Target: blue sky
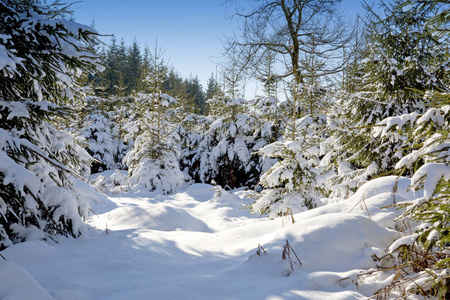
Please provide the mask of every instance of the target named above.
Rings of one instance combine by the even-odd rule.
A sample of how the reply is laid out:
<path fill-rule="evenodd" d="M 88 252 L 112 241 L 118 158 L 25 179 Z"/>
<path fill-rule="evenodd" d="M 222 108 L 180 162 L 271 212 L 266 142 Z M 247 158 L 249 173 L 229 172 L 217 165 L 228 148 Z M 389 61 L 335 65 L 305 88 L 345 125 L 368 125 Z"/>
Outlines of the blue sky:
<path fill-rule="evenodd" d="M 157 38 L 159 47 L 165 51 L 165 59 L 179 71 L 183 77 L 188 77 L 191 73 L 198 76 L 203 86 L 206 87 L 207 80 L 216 67 L 214 63 L 223 51 L 221 39 L 224 35 L 229 35 L 233 33 L 233 24 L 231 20 L 225 18 L 233 12 L 224 5 L 222 0 L 131 0 L 127 1 L 119 0 L 85 0 L 80 3 L 75 3 L 72 7 L 75 12 L 76 21 L 89 25 L 94 21 L 96 29 L 102 34 L 115 34 L 118 39 L 123 38 L 129 46 L 135 37 L 142 47 L 146 44 L 153 50 Z M 350 17 L 355 15 L 360 9 L 361 5 L 359 0 L 344 0 L 342 7 Z M 109 43 L 111 37 L 105 37 L 104 41 Z"/>

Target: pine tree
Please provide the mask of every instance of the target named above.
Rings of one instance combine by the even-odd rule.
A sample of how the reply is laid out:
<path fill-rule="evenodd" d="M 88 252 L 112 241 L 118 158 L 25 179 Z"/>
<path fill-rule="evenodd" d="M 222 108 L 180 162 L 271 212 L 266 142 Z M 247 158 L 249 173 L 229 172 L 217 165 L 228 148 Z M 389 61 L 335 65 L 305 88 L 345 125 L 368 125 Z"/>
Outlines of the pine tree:
<path fill-rule="evenodd" d="M 448 216 L 450 212 L 450 139 L 449 135 L 450 121 L 450 90 L 444 76 L 448 63 L 438 56 L 449 51 L 446 40 L 448 20 L 445 16 L 448 12 L 448 3 L 443 7 L 441 1 L 417 2 L 407 1 L 398 4 L 392 11 L 401 11 L 406 14 L 422 18 L 420 23 L 414 24 L 417 32 L 425 37 L 433 37 L 433 42 L 438 44 L 443 53 L 435 53 L 435 57 L 430 57 L 426 51 L 421 57 L 429 59 L 421 67 L 425 70 L 434 70 L 425 74 L 418 74 L 421 78 L 435 75 L 430 82 L 405 82 L 407 90 L 408 83 L 412 85 L 408 95 L 414 97 L 421 96 L 427 110 L 422 113 L 416 111 L 386 118 L 372 128 L 372 135 L 376 138 L 389 137 L 401 134 L 407 137 L 406 141 L 399 140 L 400 147 L 395 155 L 401 158 L 395 166 L 398 175 L 411 175 L 411 190 L 418 192 L 415 200 L 398 205 L 406 209 L 399 219 L 410 224 L 410 230 L 399 240 L 388 249 L 388 255 L 395 258 L 394 266 L 398 271 L 398 279 L 381 291 L 388 293 L 395 289 L 404 290 L 405 296 L 419 292 L 425 296 L 434 296 L 439 299 L 447 299 L 450 295 L 450 276 L 448 272 L 450 265 L 450 258 L 447 252 L 450 241 Z M 414 277 L 414 284 L 410 284 L 407 278 Z M 422 41 L 419 45 L 426 49 L 427 44 Z M 404 153 L 404 147 L 408 147 L 409 151 Z M 427 91 L 419 90 L 420 86 Z"/>
<path fill-rule="evenodd" d="M 257 65 L 257 74 L 258 74 L 257 78 L 262 82 L 264 87 L 264 91 L 267 97 L 272 97 L 277 98 L 278 82 L 275 65 L 276 59 L 275 61 L 276 54 L 269 50 L 263 57 L 260 65 Z"/>
<path fill-rule="evenodd" d="M 372 177 L 392 171 L 394 166 L 403 156 L 408 154 L 408 150 L 411 145 L 407 135 L 400 133 L 394 133 L 374 139 L 371 133 L 373 126 L 385 118 L 414 112 L 421 113 L 425 110 L 424 99 L 425 91 L 445 91 L 447 78 L 447 45 L 425 26 L 427 20 L 430 15 L 430 11 L 419 11 L 415 12 L 402 9 L 398 0 L 389 5 L 383 3 L 382 7 L 385 11 L 386 17 L 380 18 L 369 6 L 368 24 L 366 37 L 367 45 L 364 50 L 362 87 L 351 93 L 344 93 L 340 101 L 342 108 L 338 116 L 334 119 L 337 139 L 332 142 L 336 145 L 344 145 L 335 150 L 340 157 L 336 160 L 346 160 L 352 164 L 352 184 L 355 188 Z M 340 179 L 335 178 L 336 183 Z"/>
<path fill-rule="evenodd" d="M 219 84 L 214 76 L 214 74 L 212 73 L 210 78 L 208 79 L 207 88 L 205 96 L 206 101 L 207 100 L 211 99 L 215 96 L 219 96 L 220 90 Z"/>
<path fill-rule="evenodd" d="M 151 93 L 138 93 L 134 98 L 135 112 L 132 121 L 127 125 L 128 129 L 134 133 L 132 137 L 133 149 L 125 156 L 124 160 L 129 170 L 129 181 L 132 186 L 136 187 L 140 185 L 145 187 L 152 191 L 156 190 L 165 194 L 172 193 L 181 187 L 184 179 L 183 175 L 180 171 L 177 158 L 178 150 L 175 144 L 178 140 L 176 133 L 176 125 L 171 122 L 169 115 L 170 109 L 176 102 L 174 98 L 161 92 L 167 75 L 167 67 L 164 63 L 163 52 L 156 47 L 151 59 L 151 73 L 146 79 L 146 83 Z"/>
<path fill-rule="evenodd" d="M 127 94 L 128 94 L 137 89 L 139 85 L 139 80 L 142 78 L 141 73 L 143 72 L 142 67 L 143 69 L 143 63 L 140 51 L 139 45 L 136 39 L 135 39 L 132 44 L 127 50 L 127 57 L 126 61 L 127 63 L 123 71 L 125 78 L 124 78 L 127 89 Z"/>
<path fill-rule="evenodd" d="M 33 236 L 39 236 L 43 238 L 47 235 L 62 234 L 76 237 L 87 230 L 79 215 L 87 216 L 89 204 L 78 198 L 71 187 L 71 181 L 74 175 L 79 174 L 90 161 L 89 155 L 80 147 L 75 137 L 55 127 L 53 120 L 60 118 L 70 118 L 70 110 L 57 105 L 72 105 L 79 98 L 76 76 L 80 71 L 91 72 L 96 69 L 95 58 L 88 51 L 86 44 L 95 40 L 97 35 L 93 29 L 61 18 L 65 12 L 61 5 L 38 4 L 34 1 L 21 1 L 1 0 L 0 5 L 0 19 L 9 21 L 0 23 L 0 31 L 3 37 L 0 41 L 0 51 L 2 59 L 0 78 L 0 133 L 1 137 L 0 154 L 0 249 Z"/>

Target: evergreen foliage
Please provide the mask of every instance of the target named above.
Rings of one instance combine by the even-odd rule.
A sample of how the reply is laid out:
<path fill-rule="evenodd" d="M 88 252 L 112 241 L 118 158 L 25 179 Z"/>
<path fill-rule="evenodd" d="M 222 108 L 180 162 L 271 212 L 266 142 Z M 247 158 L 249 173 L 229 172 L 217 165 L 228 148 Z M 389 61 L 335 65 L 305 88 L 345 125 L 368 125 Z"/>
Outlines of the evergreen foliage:
<path fill-rule="evenodd" d="M 85 43 L 94 41 L 97 35 L 93 29 L 61 18 L 65 11 L 60 4 L 49 5 L 39 4 L 34 1 L 19 1 L 1 0 L 0 5 L 0 17 L 3 21 L 0 26 L 0 88 L 0 178 L 0 248 L 8 247 L 11 243 L 25 240 L 30 236 L 45 236 L 59 234 L 77 236 L 86 230 L 80 216 L 87 216 L 89 204 L 78 198 L 71 188 L 71 177 L 80 175 L 91 159 L 89 155 L 83 150 L 75 137 L 56 128 L 54 120 L 61 118 L 70 118 L 70 108 L 57 105 L 72 104 L 77 100 L 78 92 L 76 78 L 82 72 L 90 72 L 96 69 L 95 58 L 88 51 Z"/>
<path fill-rule="evenodd" d="M 417 192 L 420 196 L 410 202 L 403 203 L 399 206 L 406 209 L 399 219 L 404 222 L 411 223 L 412 230 L 404 235 L 404 239 L 408 238 L 412 241 L 408 245 L 398 242 L 389 248 L 388 254 L 395 257 L 397 265 L 408 265 L 417 260 L 421 260 L 421 267 L 410 270 L 404 267 L 402 272 L 417 273 L 418 281 L 423 282 L 418 287 L 426 293 L 437 295 L 441 300 L 449 296 L 450 276 L 446 271 L 449 266 L 450 257 L 447 252 L 450 240 L 449 231 L 450 226 L 448 218 L 450 207 L 449 203 L 450 197 L 450 141 L 449 137 L 450 119 L 450 95 L 440 93 L 428 93 L 431 107 L 423 114 L 412 113 L 388 118 L 379 123 L 380 127 L 375 130 L 374 135 L 387 135 L 391 131 L 404 131 L 411 139 L 412 151 L 401 159 L 395 166 L 400 174 L 409 173 L 413 175 L 411 179 L 411 189 Z M 417 287 L 408 286 L 406 281 L 399 284 L 409 293 L 416 293 Z"/>
<path fill-rule="evenodd" d="M 264 159 L 254 152 L 269 142 L 272 138 L 271 127 L 260 119 L 247 113 L 242 99 L 231 100 L 223 97 L 215 97 L 208 101 L 210 108 L 210 117 L 197 118 L 196 123 L 201 125 L 197 125 L 195 131 L 185 134 L 185 141 L 183 145 L 189 146 L 182 149 L 180 160 L 182 167 L 195 182 L 199 182 L 219 184 L 223 187 L 234 188 L 243 186 L 253 188 L 257 185 L 261 172 L 267 169 Z M 188 117 L 192 120 L 192 116 Z"/>
<path fill-rule="evenodd" d="M 96 75 L 88 81 L 97 95 L 106 98 L 110 96 L 130 96 L 137 93 L 149 93 L 151 89 L 146 79 L 160 77 L 162 82 L 159 88 L 163 93 L 175 96 L 182 101 L 192 101 L 196 111 L 206 114 L 205 92 L 197 76 L 192 76 L 188 79 L 184 79 L 176 72 L 174 68 L 169 68 L 166 64 L 162 64 L 158 70 L 156 70 L 158 74 L 154 74 L 155 70 L 152 58 L 153 55 L 146 45 L 142 54 L 138 40 L 134 40 L 130 46 L 126 45 L 123 39 L 119 42 L 115 36 L 113 36 L 109 45 L 101 50 L 97 50 L 101 59 L 101 63 L 106 66 L 106 71 Z M 96 46 L 89 45 L 91 52 L 91 48 Z"/>
<path fill-rule="evenodd" d="M 418 195 L 416 200 L 402 203 L 403 214 L 395 221 L 410 222 L 411 233 L 401 232 L 410 243 L 399 240 L 390 247 L 383 263 L 393 263 L 405 277 L 417 273 L 418 283 L 414 288 L 403 283 L 405 294 L 419 292 L 443 298 L 449 297 L 450 195 L 450 109 L 448 27 L 449 15 L 446 1 L 394 1 L 390 4 L 382 3 L 383 18 L 366 4 L 368 15 L 363 31 L 350 46 L 342 47 L 350 40 L 339 27 L 341 19 L 331 11 L 339 1 L 258 1 L 255 11 L 237 13 L 245 22 L 243 37 L 239 40 L 229 40 L 228 55 L 222 65 L 221 85 L 212 73 L 205 94 L 197 76 L 183 78 L 163 60 L 163 52 L 156 47 L 154 52 L 145 47 L 143 53 L 137 40 L 129 46 L 113 37 L 107 48 L 100 49 L 94 29 L 61 18 L 69 12 L 57 3 L 50 5 L 30 0 L 18 1 L 0 0 L 0 84 L 0 249 L 32 237 L 46 238 L 56 234 L 76 237 L 86 231 L 81 217 L 87 216 L 89 209 L 88 201 L 77 196 L 72 184 L 78 178 L 87 177 L 90 163 L 92 172 L 128 168 L 128 177 L 121 175 L 135 191 L 143 188 L 164 194 L 175 193 L 184 183 L 197 182 L 216 184 L 229 189 L 247 187 L 256 190 L 254 201 L 249 207 L 252 213 L 274 217 L 292 214 L 323 205 L 322 197 L 345 199 L 372 178 L 389 174 L 411 177 L 411 188 Z M 265 96 L 248 101 L 239 98 L 249 70 L 263 83 Z M 278 92 L 284 84 L 286 101 L 279 103 Z M 100 74 L 96 54 L 107 69 Z M 331 24 L 321 25 L 328 16 Z M 77 132 L 83 139 L 67 132 Z M 343 70 L 342 78 L 334 75 Z"/>
<path fill-rule="evenodd" d="M 129 171 L 129 182 L 132 187 L 140 185 L 145 187 L 152 191 L 156 190 L 165 194 L 172 193 L 181 187 L 184 178 L 179 168 L 177 157 L 178 151 L 176 144 L 178 140 L 175 129 L 175 125 L 171 123 L 167 120 L 167 112 L 170 107 L 176 100 L 166 94 L 138 94 L 135 100 L 136 106 L 144 109 L 140 113 L 143 115 L 138 119 L 130 124 L 136 135 L 133 145 L 133 149 L 125 155 L 124 161 Z"/>
<path fill-rule="evenodd" d="M 214 74 L 211 74 L 211 77 L 208 79 L 207 88 L 205 95 L 205 99 L 212 99 L 216 96 L 221 96 L 221 93 L 219 84 L 217 80 L 214 76 Z"/>
<path fill-rule="evenodd" d="M 91 156 L 99 162 L 94 162 L 91 167 L 91 173 L 98 173 L 106 170 L 123 169 L 124 167 L 122 161 L 128 148 L 123 142 L 120 136 L 119 126 L 117 125 L 118 117 L 113 112 L 103 114 L 101 113 L 95 113 L 90 115 L 83 120 L 85 126 L 82 130 L 82 134 L 87 141 L 87 150 Z"/>
<path fill-rule="evenodd" d="M 370 7 L 366 7 L 368 11 L 368 18 L 365 37 L 367 45 L 363 53 L 362 68 L 359 72 L 363 74 L 360 87 L 353 87 L 351 92 L 342 92 L 338 104 L 340 110 L 333 119 L 336 139 L 332 142 L 336 145 L 337 161 L 346 161 L 352 164 L 353 172 L 346 172 L 346 180 L 351 179 L 352 185 L 356 187 L 373 177 L 387 172 L 392 172 L 396 163 L 407 153 L 410 146 L 410 141 L 408 137 L 400 132 L 381 136 L 374 139 L 371 132 L 373 126 L 387 117 L 416 112 L 420 114 L 425 110 L 424 95 L 426 91 L 446 91 L 448 74 L 447 43 L 435 35 L 426 24 L 433 11 L 427 10 L 420 11 L 404 10 L 400 5 L 400 0 L 390 4 L 381 4 L 387 17 L 381 18 Z M 344 179 L 334 178 L 336 184 Z"/>
<path fill-rule="evenodd" d="M 275 158 L 279 161 L 265 172 L 260 179 L 260 183 L 266 189 L 261 192 L 256 201 L 251 207 L 252 212 L 260 214 L 268 214 L 272 216 L 282 216 L 289 209 L 295 213 L 307 209 L 311 209 L 320 204 L 320 198 L 327 195 L 324 178 L 321 173 L 320 159 L 322 150 L 320 146 L 324 139 L 321 133 L 325 122 L 320 116 L 315 119 L 308 115 L 295 121 L 297 130 L 295 134 L 295 139 L 291 139 L 292 136 L 290 132 L 281 139 L 264 147 L 259 150 L 260 155 L 266 156 L 271 158 Z"/>
<path fill-rule="evenodd" d="M 132 141 L 133 149 L 125 155 L 124 162 L 128 168 L 130 185 L 136 187 L 139 185 L 147 188 L 152 191 L 156 190 L 165 194 L 172 193 L 179 189 L 184 180 L 184 176 L 180 170 L 178 162 L 179 148 L 176 146 L 180 138 L 176 135 L 177 124 L 171 121 L 173 114 L 172 108 L 176 105 L 177 101 L 172 97 L 166 94 L 161 93 L 167 73 L 167 68 L 165 65 L 162 52 L 155 48 L 155 52 L 151 57 L 150 63 L 152 71 L 144 81 L 151 93 L 138 93 L 134 98 L 134 113 L 131 117 L 131 121 L 127 126 L 129 131 L 133 132 Z"/>
<path fill-rule="evenodd" d="M 400 281 L 397 288 L 405 290 L 407 295 L 419 291 L 427 295 L 433 295 L 440 299 L 445 299 L 449 297 L 450 279 L 447 269 L 449 265 L 450 258 L 447 252 L 450 240 L 448 216 L 449 212 L 450 180 L 450 141 L 449 137 L 450 119 L 450 99 L 447 86 L 442 87 L 426 86 L 426 93 L 419 90 L 414 86 L 410 89 L 422 95 L 427 109 L 422 113 L 415 112 L 387 118 L 378 124 L 380 127 L 372 129 L 374 136 L 386 136 L 401 132 L 408 137 L 408 144 L 409 150 L 394 167 L 401 174 L 411 174 L 411 189 L 419 193 L 419 197 L 412 202 L 401 204 L 407 209 L 400 218 L 403 222 L 411 222 L 413 226 L 410 232 L 405 234 L 405 238 L 409 238 L 412 242 L 405 244 L 400 241 L 390 247 L 388 253 L 396 258 L 397 265 L 411 265 L 416 261 L 420 261 L 420 267 L 411 269 L 403 267 L 400 273 L 401 277 L 409 276 L 405 272 L 413 273 L 420 284 L 414 286 L 408 285 L 407 281 Z M 440 1 L 431 1 L 420 3 L 407 2 L 399 4 L 397 9 L 418 16 L 425 16 L 418 31 L 433 33 L 435 40 L 446 36 L 442 26 L 446 10 L 439 10 Z M 435 65 L 431 59 L 431 63 L 424 66 L 432 66 L 438 71 L 443 68 L 440 64 Z M 394 286 L 388 286 L 384 289 L 393 290 Z M 439 82 L 439 78 L 435 78 L 434 83 Z"/>

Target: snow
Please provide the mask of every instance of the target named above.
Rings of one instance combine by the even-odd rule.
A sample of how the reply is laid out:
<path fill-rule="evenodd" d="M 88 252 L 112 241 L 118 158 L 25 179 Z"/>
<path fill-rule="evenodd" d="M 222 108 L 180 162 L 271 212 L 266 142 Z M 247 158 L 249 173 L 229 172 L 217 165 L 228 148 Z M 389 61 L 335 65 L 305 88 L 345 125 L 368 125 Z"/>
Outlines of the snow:
<path fill-rule="evenodd" d="M 27 108 L 26 103 L 16 102 L 9 102 L 0 100 L 0 106 L 2 109 L 7 108 L 10 112 L 7 117 L 7 120 L 10 120 L 16 117 L 20 117 L 29 118 L 29 113 Z"/>
<path fill-rule="evenodd" d="M 420 167 L 413 177 L 412 181 L 414 185 L 424 177 L 426 177 L 423 188 L 424 196 L 426 199 L 430 199 L 435 193 L 435 189 L 440 180 L 443 179 L 450 182 L 450 167 L 445 164 L 435 163 L 428 163 Z"/>
<path fill-rule="evenodd" d="M 419 236 L 419 234 L 415 233 L 417 234 L 408 235 L 400 238 L 390 245 L 389 249 L 388 250 L 389 253 L 392 253 L 401 246 L 412 246 Z"/>
<path fill-rule="evenodd" d="M 1 70 L 5 69 L 9 69 L 12 70 L 16 69 L 16 62 L 12 59 L 9 57 L 8 52 L 4 45 L 0 45 L 0 68 Z"/>
<path fill-rule="evenodd" d="M 1 299 L 10 300 L 35 299 L 50 300 L 54 298 L 48 294 L 42 286 L 24 269 L 20 265 L 0 259 L 0 282 L 1 282 L 0 288 L 1 292 L 0 295 Z M 7 287 L 7 289 L 1 287 Z"/>
<path fill-rule="evenodd" d="M 365 299 L 378 289 L 381 281 L 368 281 L 358 288 L 354 283 L 358 275 L 365 270 L 375 268 L 374 255 L 380 257 L 395 237 L 396 232 L 387 228 L 399 213 L 394 209 L 384 211 L 379 208 L 393 201 L 393 193 L 398 202 L 412 199 L 416 193 L 405 190 L 411 180 L 392 176 L 373 180 L 363 186 L 350 199 L 330 199 L 318 208 L 294 214 L 295 223 L 288 222 L 285 217 L 272 219 L 255 217 L 242 207 L 250 204 L 251 191 L 240 189 L 229 191 L 206 184 L 194 184 L 175 194 L 162 196 L 154 192 L 116 190 L 114 194 L 105 196 L 88 184 L 76 181 L 77 196 L 92 199 L 92 214 L 86 221 L 89 233 L 77 239 L 58 237 L 57 242 L 33 240 L 13 245 L 0 253 L 9 261 L 0 260 L 0 298 L 5 299 L 238 299 Z M 293 271 L 288 261 L 280 259 L 287 239 L 302 263 L 293 262 Z M 109 171 L 92 177 L 98 185 L 100 178 L 107 185 L 113 176 L 120 181 L 127 177 L 124 171 Z M 365 210 L 352 208 L 363 199 L 370 214 L 370 219 Z M 265 253 L 257 254 L 258 245 L 264 246 Z M 395 214 L 385 219 L 387 214 Z M 396 184 L 396 193 L 392 192 Z"/>

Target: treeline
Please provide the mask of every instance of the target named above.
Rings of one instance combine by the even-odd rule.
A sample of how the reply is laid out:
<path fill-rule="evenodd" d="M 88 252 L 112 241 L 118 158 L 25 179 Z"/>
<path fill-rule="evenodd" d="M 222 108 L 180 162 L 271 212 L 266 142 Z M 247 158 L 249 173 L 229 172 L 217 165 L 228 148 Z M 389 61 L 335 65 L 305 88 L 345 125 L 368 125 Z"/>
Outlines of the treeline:
<path fill-rule="evenodd" d="M 163 82 L 160 92 L 172 95 L 178 98 L 182 98 L 186 101 L 191 102 L 193 111 L 203 114 L 207 114 L 207 109 L 206 100 L 212 97 L 219 92 L 218 84 L 212 74 L 205 91 L 197 76 L 191 76 L 188 78 L 184 78 L 179 74 L 174 66 L 169 66 L 163 59 L 160 63 L 157 71 L 154 62 L 164 55 L 162 50 L 155 46 L 155 49 L 150 49 L 147 45 L 142 52 L 139 42 L 135 39 L 130 45 L 126 45 L 125 40 L 118 41 L 114 35 L 109 44 L 105 46 L 97 41 L 89 44 L 88 48 L 91 53 L 99 58 L 102 65 L 105 66 L 105 70 L 96 74 L 90 74 L 86 79 L 85 85 L 92 86 L 97 96 L 107 97 L 110 96 L 127 96 L 138 93 L 147 93 L 150 89 L 149 84 L 147 79 L 155 75 L 155 71 L 159 73 L 160 78 Z"/>

